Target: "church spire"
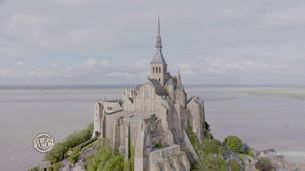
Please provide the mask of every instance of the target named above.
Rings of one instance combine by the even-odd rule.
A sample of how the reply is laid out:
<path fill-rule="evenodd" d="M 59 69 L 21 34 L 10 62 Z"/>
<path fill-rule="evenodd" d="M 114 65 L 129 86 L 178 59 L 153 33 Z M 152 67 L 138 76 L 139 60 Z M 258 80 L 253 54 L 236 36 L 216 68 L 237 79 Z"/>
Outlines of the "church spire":
<path fill-rule="evenodd" d="M 156 48 L 156 52 L 151 62 L 151 64 L 155 63 L 164 64 L 166 65 L 166 62 L 163 56 L 162 51 L 161 35 L 160 22 L 159 15 L 158 18 L 157 33 L 156 43 L 155 48 Z"/>
<path fill-rule="evenodd" d="M 161 36 L 160 25 L 160 20 L 158 16 L 157 34 L 156 41 L 156 46 L 155 44 L 156 51 L 150 64 L 151 64 L 151 70 L 150 79 L 153 79 L 158 80 L 161 85 L 164 85 L 168 77 L 167 69 L 167 65 L 162 52 Z"/>
<path fill-rule="evenodd" d="M 161 49 L 162 48 L 161 37 L 160 24 L 160 20 L 158 15 L 158 24 L 157 28 L 158 26 L 157 31 L 157 35 L 156 46 L 154 46 L 158 49 Z"/>

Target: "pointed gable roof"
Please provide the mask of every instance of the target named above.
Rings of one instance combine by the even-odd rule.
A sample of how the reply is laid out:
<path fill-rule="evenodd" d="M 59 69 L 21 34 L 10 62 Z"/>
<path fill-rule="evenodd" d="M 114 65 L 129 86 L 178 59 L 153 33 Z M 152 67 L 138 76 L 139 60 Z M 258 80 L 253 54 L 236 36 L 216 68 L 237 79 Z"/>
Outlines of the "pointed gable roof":
<path fill-rule="evenodd" d="M 151 84 L 154 88 L 157 95 L 162 96 L 168 96 L 168 94 L 166 90 L 157 80 L 153 79 L 149 79 L 149 80 Z"/>
<path fill-rule="evenodd" d="M 155 48 L 156 46 L 156 52 L 151 62 L 151 64 L 166 64 L 166 62 L 162 53 L 162 43 L 161 39 L 160 26 L 160 21 L 158 16 L 158 27 L 156 44 Z"/>
<path fill-rule="evenodd" d="M 157 51 L 154 56 L 151 62 L 151 64 L 166 64 L 166 62 L 162 53 L 161 50 L 159 51 Z"/>

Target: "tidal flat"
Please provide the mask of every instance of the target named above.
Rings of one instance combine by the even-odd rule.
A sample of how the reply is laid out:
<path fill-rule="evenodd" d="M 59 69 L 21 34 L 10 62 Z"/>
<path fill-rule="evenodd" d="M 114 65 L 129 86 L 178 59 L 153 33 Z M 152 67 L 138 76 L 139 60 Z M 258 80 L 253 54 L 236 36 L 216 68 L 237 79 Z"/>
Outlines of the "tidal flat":
<path fill-rule="evenodd" d="M 304 123 L 305 119 L 305 88 L 287 87 L 244 87 L 240 86 L 236 87 L 228 86 L 187 86 L 186 90 L 189 96 L 193 95 L 200 96 L 205 102 L 205 109 L 206 119 L 211 126 L 212 132 L 216 138 L 222 140 L 229 135 L 236 135 L 251 146 L 260 150 L 271 148 L 275 148 L 278 152 L 282 154 L 290 161 L 305 163 L 305 127 Z M 114 86 L 116 88 L 102 87 L 44 88 L 0 88 L 0 164 L 3 170 L 25 170 L 37 164 L 43 158 L 43 154 L 35 150 L 32 144 L 32 140 L 38 133 L 43 132 L 49 133 L 54 137 L 56 142 L 60 141 L 66 136 L 77 130 L 82 129 L 92 122 L 93 117 L 94 103 L 99 100 L 120 97 L 122 90 L 126 87 Z"/>
<path fill-rule="evenodd" d="M 282 97 L 293 98 L 304 100 L 305 100 L 305 88 L 301 87 L 295 87 L 293 88 L 249 88 L 241 90 L 243 91 L 243 92 L 255 95 L 269 95 Z"/>

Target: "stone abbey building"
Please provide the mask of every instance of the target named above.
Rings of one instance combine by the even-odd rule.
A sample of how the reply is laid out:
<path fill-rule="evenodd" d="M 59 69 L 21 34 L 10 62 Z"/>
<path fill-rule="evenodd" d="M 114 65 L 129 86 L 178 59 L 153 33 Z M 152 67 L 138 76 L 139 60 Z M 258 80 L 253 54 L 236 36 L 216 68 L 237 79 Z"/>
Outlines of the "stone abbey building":
<path fill-rule="evenodd" d="M 134 167 L 135 171 L 190 171 L 190 162 L 196 160 L 197 156 L 187 134 L 187 129 L 191 129 L 201 141 L 204 137 L 204 128 L 205 118 L 203 101 L 197 97 L 188 98 L 182 83 L 180 72 L 175 75 L 171 75 L 166 68 L 168 67 L 162 52 L 162 48 L 160 32 L 160 23 L 158 18 L 158 27 L 156 45 L 156 51 L 150 64 L 150 74 L 146 83 L 137 86 L 133 89 L 126 89 L 123 93 L 122 98 L 118 100 L 105 100 L 96 103 L 94 115 L 94 136 L 99 134 L 101 138 L 107 138 L 113 149 L 118 151 L 124 154 L 126 161 L 130 157 L 130 148 L 135 148 L 135 160 Z"/>

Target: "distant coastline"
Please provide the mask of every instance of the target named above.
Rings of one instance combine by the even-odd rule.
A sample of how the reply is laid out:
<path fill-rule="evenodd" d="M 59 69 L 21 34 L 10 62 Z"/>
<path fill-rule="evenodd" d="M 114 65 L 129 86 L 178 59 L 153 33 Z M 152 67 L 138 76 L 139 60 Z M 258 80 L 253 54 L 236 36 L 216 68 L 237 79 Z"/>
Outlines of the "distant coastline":
<path fill-rule="evenodd" d="M 88 88 L 92 89 L 101 88 L 105 89 L 120 88 L 128 88 L 133 87 L 139 83 L 135 83 L 133 84 L 0 84 L 0 89 L 88 89 Z M 185 87 L 188 88 L 200 88 L 204 87 L 211 88 L 305 88 L 305 85 L 260 85 L 240 84 L 186 84 Z"/>

